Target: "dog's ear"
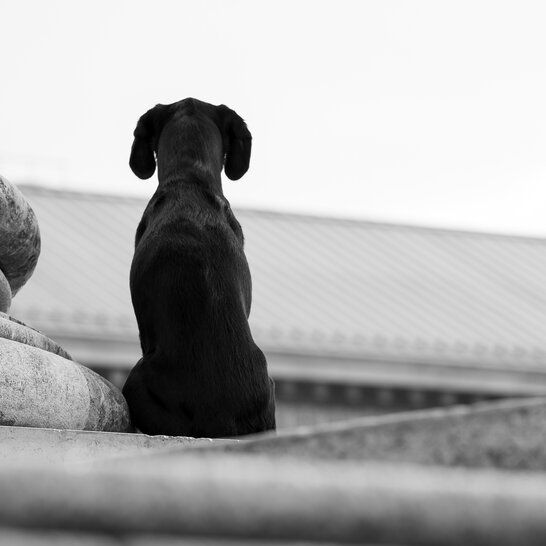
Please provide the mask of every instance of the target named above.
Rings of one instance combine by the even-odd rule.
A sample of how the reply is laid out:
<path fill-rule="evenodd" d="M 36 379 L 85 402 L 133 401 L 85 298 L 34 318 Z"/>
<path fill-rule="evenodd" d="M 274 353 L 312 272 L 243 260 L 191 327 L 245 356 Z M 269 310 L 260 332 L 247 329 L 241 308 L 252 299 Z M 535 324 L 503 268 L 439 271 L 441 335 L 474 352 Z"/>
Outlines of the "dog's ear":
<path fill-rule="evenodd" d="M 238 180 L 248 171 L 251 152 L 252 137 L 250 132 L 247 127 L 245 122 L 237 113 L 225 106 L 221 104 L 222 128 L 226 157 L 224 168 L 227 177 L 233 180 Z"/>
<path fill-rule="evenodd" d="M 136 176 L 142 179 L 148 179 L 154 174 L 156 166 L 155 153 L 159 136 L 165 119 L 166 106 L 159 104 L 141 116 L 134 131 L 134 140 L 132 145 L 129 163 L 130 167 Z"/>

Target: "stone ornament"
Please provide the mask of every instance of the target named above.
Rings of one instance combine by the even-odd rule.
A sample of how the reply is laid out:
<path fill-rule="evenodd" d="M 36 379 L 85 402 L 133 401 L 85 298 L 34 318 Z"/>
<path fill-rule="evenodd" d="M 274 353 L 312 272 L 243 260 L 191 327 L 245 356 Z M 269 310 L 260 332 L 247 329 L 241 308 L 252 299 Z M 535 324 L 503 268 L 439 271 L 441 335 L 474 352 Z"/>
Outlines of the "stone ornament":
<path fill-rule="evenodd" d="M 32 209 L 21 192 L 4 178 L 0 175 L 0 269 L 7 280 L 11 289 L 11 296 L 15 295 L 31 276 L 36 266 L 40 252 L 40 234 L 37 219 Z"/>
<path fill-rule="evenodd" d="M 128 431 L 130 427 L 127 404 L 120 391 L 103 378 L 86 367 L 50 352 L 14 341 L 0 338 L 0 424 L 5 425 L 100 431 Z"/>
<path fill-rule="evenodd" d="M 12 295 L 11 288 L 8 281 L 3 273 L 0 268 L 0 312 L 8 312 L 11 306 Z"/>
<path fill-rule="evenodd" d="M 37 330 L 14 318 L 4 313 L 0 312 L 0 337 L 42 349 L 60 356 L 69 360 L 73 360 L 71 356 L 60 346 L 55 342 Z"/>
<path fill-rule="evenodd" d="M 128 406 L 120 390 L 98 374 L 74 361 L 62 347 L 37 330 L 6 314 L 10 307 L 12 298 L 31 276 L 36 266 L 40 251 L 40 234 L 36 216 L 20 191 L 0 175 L 0 425 L 97 431 L 126 432 L 131 430 Z"/>

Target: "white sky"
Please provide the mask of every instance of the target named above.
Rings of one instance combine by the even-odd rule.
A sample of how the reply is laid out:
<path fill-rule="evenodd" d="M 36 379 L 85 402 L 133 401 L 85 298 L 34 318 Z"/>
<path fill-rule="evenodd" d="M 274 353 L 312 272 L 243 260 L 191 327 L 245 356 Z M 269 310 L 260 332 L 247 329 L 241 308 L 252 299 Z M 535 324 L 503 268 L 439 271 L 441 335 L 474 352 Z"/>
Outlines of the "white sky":
<path fill-rule="evenodd" d="M 274 0 L 139 1 L 0 0 L 0 173 L 13 182 L 29 181 L 55 187 L 149 196 L 155 190 L 156 180 L 140 181 L 130 171 L 127 162 L 137 117 L 158 102 L 169 103 L 190 96 L 217 104 L 225 103 L 245 118 L 254 138 L 250 171 L 239 182 L 224 181 L 224 192 L 233 205 L 267 209 L 546 236 L 546 2 L 500 1 Z"/>

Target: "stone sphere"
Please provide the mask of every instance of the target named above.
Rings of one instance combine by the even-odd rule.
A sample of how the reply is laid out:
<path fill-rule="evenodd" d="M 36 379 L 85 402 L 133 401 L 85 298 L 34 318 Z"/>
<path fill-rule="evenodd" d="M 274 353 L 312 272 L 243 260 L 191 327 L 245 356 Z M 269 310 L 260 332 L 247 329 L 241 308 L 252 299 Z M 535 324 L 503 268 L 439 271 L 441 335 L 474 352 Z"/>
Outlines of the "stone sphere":
<path fill-rule="evenodd" d="M 114 432 L 126 432 L 130 430 L 130 418 L 127 404 L 121 392 L 105 379 L 84 366 L 43 349 L 0 337 L 0 425 Z"/>
<path fill-rule="evenodd" d="M 11 295 L 15 295 L 31 276 L 37 263 L 40 252 L 40 234 L 37 219 L 32 209 L 18 188 L 0 176 L 0 267 L 11 288 Z"/>
<path fill-rule="evenodd" d="M 0 269 L 0 312 L 6 313 L 10 310 L 12 295 L 11 288 L 8 281 Z"/>

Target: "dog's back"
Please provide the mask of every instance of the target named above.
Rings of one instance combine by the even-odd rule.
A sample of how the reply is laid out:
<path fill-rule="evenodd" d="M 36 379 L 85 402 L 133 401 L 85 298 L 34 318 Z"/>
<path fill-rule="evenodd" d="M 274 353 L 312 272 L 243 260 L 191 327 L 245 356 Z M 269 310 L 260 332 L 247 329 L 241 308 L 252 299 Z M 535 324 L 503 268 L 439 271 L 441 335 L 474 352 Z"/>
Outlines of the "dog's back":
<path fill-rule="evenodd" d="M 251 298 L 251 279 L 243 248 L 242 231 L 221 191 L 220 171 L 226 143 L 222 125 L 226 121 L 209 106 L 194 100 L 188 109 L 183 102 L 170 106 L 170 115 L 162 109 L 143 121 L 153 128 L 152 150 L 158 154 L 159 186 L 147 207 L 137 231 L 135 250 L 130 277 L 131 294 L 139 328 L 143 357 L 131 371 L 123 390 L 128 402 L 134 424 L 145 433 L 215 437 L 248 434 L 275 428 L 273 383 L 267 374 L 265 357 L 253 341 L 248 322 Z M 228 154 L 243 146 L 230 140 L 228 129 Z M 132 155 L 138 152 L 138 125 Z"/>

